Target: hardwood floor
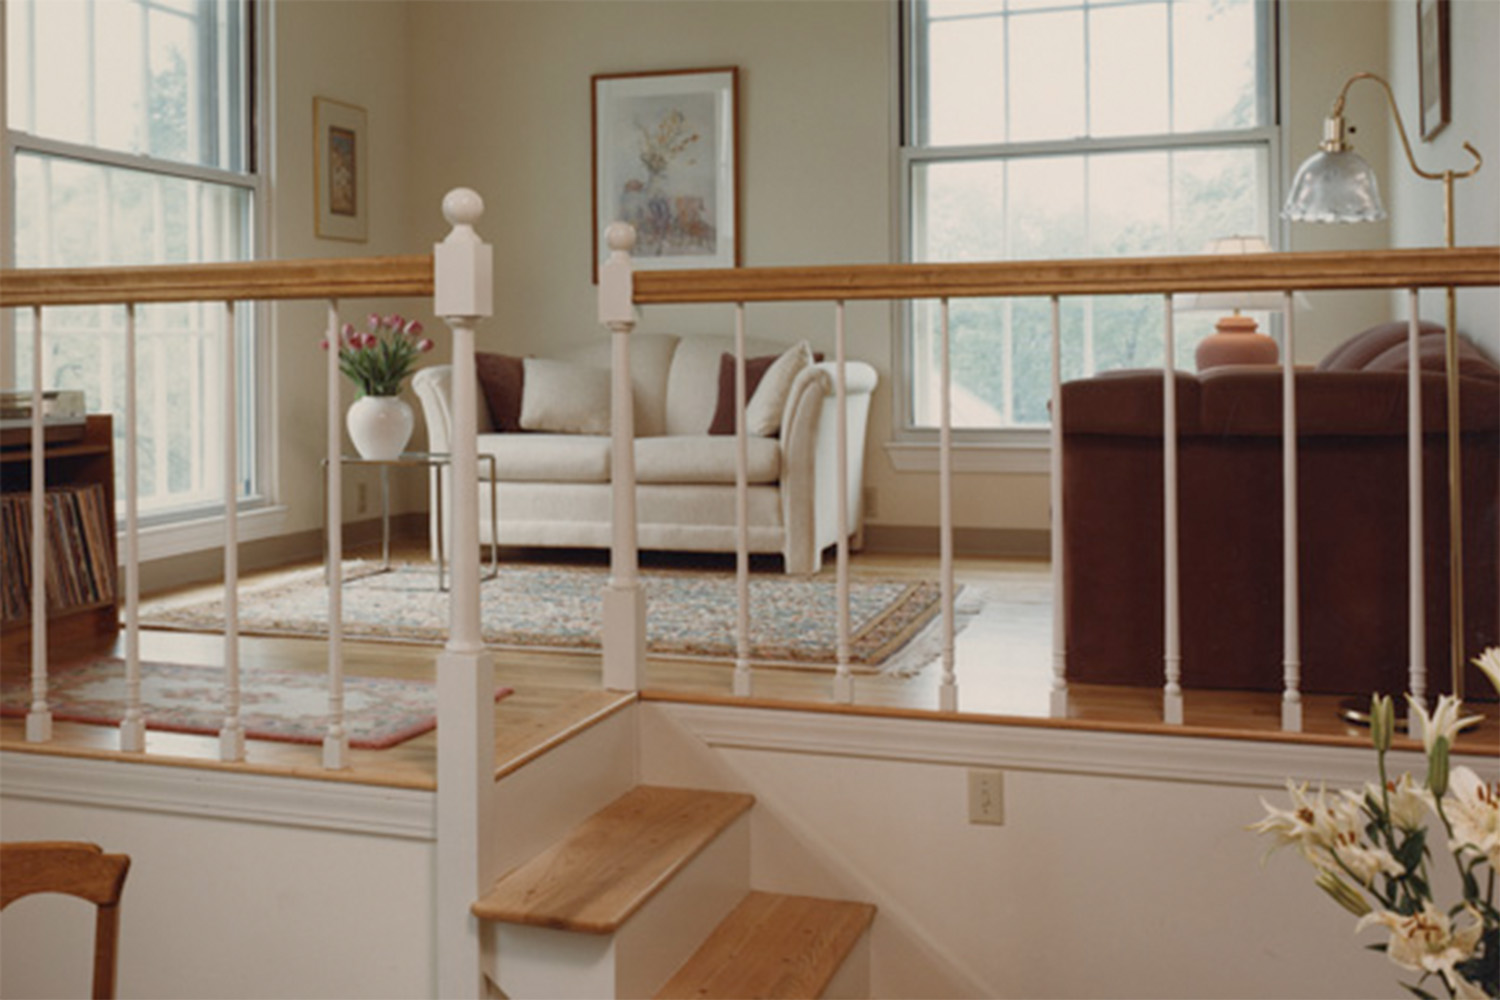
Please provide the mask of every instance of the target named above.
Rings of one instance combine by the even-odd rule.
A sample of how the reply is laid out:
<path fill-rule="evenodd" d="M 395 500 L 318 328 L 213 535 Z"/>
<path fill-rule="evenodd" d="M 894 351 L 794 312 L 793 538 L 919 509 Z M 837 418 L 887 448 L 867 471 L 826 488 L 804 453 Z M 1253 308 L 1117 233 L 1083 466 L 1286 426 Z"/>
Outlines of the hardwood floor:
<path fill-rule="evenodd" d="M 941 667 L 932 664 L 913 677 L 856 676 L 854 705 L 834 705 L 830 670 L 757 669 L 749 704 L 847 713 L 952 718 L 973 722 L 1365 746 L 1366 732 L 1339 719 L 1337 696 L 1305 696 L 1303 734 L 1281 733 L 1279 694 L 1187 691 L 1183 726 L 1162 725 L 1159 689 L 1071 685 L 1068 719 L 1047 718 L 1051 676 L 1049 610 L 1044 602 L 1025 620 L 981 611 L 958 632 L 955 644 L 959 711 L 938 713 Z M 621 703 L 622 696 L 602 691 L 599 656 L 585 653 L 496 650 L 497 681 L 515 690 L 496 706 L 497 769 L 511 769 L 574 726 Z M 219 763 L 217 737 L 150 731 L 146 754 L 154 764 L 217 767 L 409 788 L 433 787 L 437 737 L 429 733 L 384 751 L 351 750 L 348 770 L 328 771 L 321 766 L 321 747 L 249 739 L 244 763 Z M 643 699 L 746 703 L 732 696 L 732 668 L 724 663 L 653 659 L 648 664 Z M 0 749 L 78 756 L 118 756 L 118 731 L 113 727 L 54 722 L 54 739 L 44 744 L 26 744 L 23 719 L 0 719 Z M 345 672 L 350 675 L 431 678 L 437 650 L 434 646 L 345 641 Z M 326 670 L 326 647 L 318 640 L 244 636 L 240 648 L 241 664 L 319 673 Z M 1048 568 L 1041 562 L 964 557 L 955 567 L 958 585 L 982 590 L 1023 584 L 1045 590 Z M 223 639 L 218 635 L 142 630 L 142 657 L 171 662 L 222 663 Z M 934 560 L 917 556 L 861 553 L 850 560 L 851 577 L 933 578 Z M 1467 707 L 1487 716 L 1483 725 L 1461 737 L 1461 750 L 1496 754 L 1497 705 L 1491 702 Z M 520 552 L 503 558 L 606 562 L 602 553 Z M 647 554 L 644 561 L 660 565 L 701 565 L 704 559 Z M 0 669 L 7 681 L 26 678 L 30 664 L 6 662 Z M 419 562 L 425 557 L 419 545 L 398 545 L 395 557 Z M 120 655 L 123 638 L 110 649 L 86 652 Z M 732 568 L 732 560 L 708 558 L 709 564 Z M 82 653 L 54 650 L 54 658 Z"/>

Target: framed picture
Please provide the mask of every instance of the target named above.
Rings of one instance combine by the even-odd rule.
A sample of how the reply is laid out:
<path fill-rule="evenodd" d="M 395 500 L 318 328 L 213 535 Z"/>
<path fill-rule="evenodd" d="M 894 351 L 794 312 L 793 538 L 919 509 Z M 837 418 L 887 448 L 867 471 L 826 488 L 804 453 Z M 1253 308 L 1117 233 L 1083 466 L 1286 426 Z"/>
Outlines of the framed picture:
<path fill-rule="evenodd" d="M 732 267 L 740 265 L 738 200 L 737 67 L 664 72 L 600 75 L 592 77 L 594 272 L 608 251 L 602 233 L 613 221 L 627 221 L 638 231 L 633 263 L 639 270 Z"/>
<path fill-rule="evenodd" d="M 367 165 L 369 158 L 366 111 L 360 107 L 324 98 L 314 98 L 314 133 L 316 234 L 320 237 L 360 242 L 368 239 L 368 194 Z"/>
<path fill-rule="evenodd" d="M 1432 140 L 1450 121 L 1450 97 L 1449 0 L 1417 0 L 1417 25 L 1421 128 L 1422 140 Z"/>

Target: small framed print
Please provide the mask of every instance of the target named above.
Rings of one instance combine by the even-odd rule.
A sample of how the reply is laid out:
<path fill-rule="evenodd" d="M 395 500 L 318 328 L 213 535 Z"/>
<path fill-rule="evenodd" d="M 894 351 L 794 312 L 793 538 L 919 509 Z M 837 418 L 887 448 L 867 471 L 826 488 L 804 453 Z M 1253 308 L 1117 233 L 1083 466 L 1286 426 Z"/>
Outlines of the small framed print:
<path fill-rule="evenodd" d="M 369 158 L 366 111 L 360 107 L 325 98 L 314 98 L 315 195 L 316 233 L 319 237 L 360 242 L 368 239 L 368 194 L 367 165 Z"/>
<path fill-rule="evenodd" d="M 599 75 L 592 77 L 594 274 L 608 250 L 602 237 L 605 229 L 616 220 L 631 223 L 638 234 L 632 262 L 637 269 L 727 268 L 740 265 L 738 201 L 737 67 L 678 71 Z"/>
<path fill-rule="evenodd" d="M 1421 136 L 1425 142 L 1433 138 L 1450 122 L 1450 61 L 1449 38 L 1450 0 L 1417 0 L 1417 30 L 1418 46 Z"/>

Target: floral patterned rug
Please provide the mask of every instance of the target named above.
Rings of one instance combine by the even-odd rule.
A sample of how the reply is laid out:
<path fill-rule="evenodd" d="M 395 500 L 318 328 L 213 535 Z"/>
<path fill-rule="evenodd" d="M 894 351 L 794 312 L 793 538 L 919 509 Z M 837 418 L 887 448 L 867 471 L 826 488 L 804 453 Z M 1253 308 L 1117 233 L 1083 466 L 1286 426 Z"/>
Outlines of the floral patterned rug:
<path fill-rule="evenodd" d="M 328 725 L 326 677 L 320 675 L 245 667 L 241 673 L 241 718 L 248 738 L 312 744 L 321 743 Z M 345 677 L 345 724 L 353 748 L 384 749 L 436 728 L 436 687 L 428 681 L 381 678 Z M 222 668 L 143 661 L 141 689 L 143 710 L 149 730 L 217 735 L 223 722 L 224 672 Z M 52 670 L 48 682 L 48 700 L 54 720 L 117 726 L 124 713 L 126 692 L 124 660 L 107 658 Z M 5 683 L 0 689 L 0 716 L 23 717 L 28 711 L 31 695 L 29 682 Z M 511 693 L 509 688 L 497 690 L 497 701 Z"/>
<path fill-rule="evenodd" d="M 539 564 L 502 564 L 498 578 L 482 583 L 481 626 L 485 642 L 501 648 L 599 649 L 602 590 L 609 576 L 605 567 Z M 641 575 L 647 603 L 647 642 L 650 655 L 733 661 L 736 649 L 737 591 L 734 572 L 646 568 Z M 850 666 L 857 671 L 913 674 L 937 654 L 932 635 L 940 613 L 940 586 L 929 580 L 857 580 L 850 583 Z M 837 589 L 832 578 L 808 578 L 753 573 L 750 584 L 751 656 L 757 664 L 831 670 L 837 663 Z M 444 640 L 448 618 L 448 595 L 436 589 L 434 568 L 427 564 L 402 564 L 385 573 L 372 564 L 348 564 L 343 599 L 344 630 L 347 638 L 437 643 Z M 239 590 L 239 624 L 243 634 L 320 636 L 326 633 L 328 591 L 320 568 Z M 223 628 L 222 598 L 151 602 L 142 606 L 141 624 L 146 627 L 213 631 Z M 974 596 L 961 592 L 957 618 L 960 624 L 976 610 Z"/>

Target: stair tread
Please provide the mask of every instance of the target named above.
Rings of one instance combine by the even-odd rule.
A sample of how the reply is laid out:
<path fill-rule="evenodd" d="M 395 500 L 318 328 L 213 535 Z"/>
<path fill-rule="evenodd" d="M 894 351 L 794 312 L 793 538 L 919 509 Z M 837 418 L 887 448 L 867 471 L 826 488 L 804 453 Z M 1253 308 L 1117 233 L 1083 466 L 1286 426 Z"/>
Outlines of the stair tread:
<path fill-rule="evenodd" d="M 566 838 L 499 879 L 489 893 L 472 905 L 472 913 L 482 919 L 599 934 L 613 933 L 714 838 L 754 804 L 751 795 L 640 785 L 581 823 Z"/>
<path fill-rule="evenodd" d="M 710 935 L 698 950 L 657 994 L 658 1000 L 702 1000 L 706 998 L 811 998 L 820 997 L 843 961 L 873 920 L 876 910 L 872 904 L 752 891 Z"/>

